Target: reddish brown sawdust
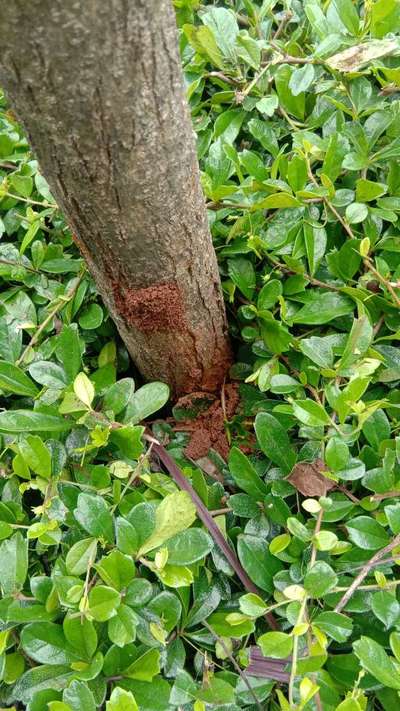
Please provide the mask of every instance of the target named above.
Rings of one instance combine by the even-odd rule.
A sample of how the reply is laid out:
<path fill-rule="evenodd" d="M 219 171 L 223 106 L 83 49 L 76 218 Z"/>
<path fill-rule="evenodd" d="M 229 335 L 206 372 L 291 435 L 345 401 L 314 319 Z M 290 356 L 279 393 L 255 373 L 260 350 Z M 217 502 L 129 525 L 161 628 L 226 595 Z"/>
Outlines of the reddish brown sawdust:
<path fill-rule="evenodd" d="M 225 419 L 230 420 L 236 412 L 240 400 L 237 384 L 227 384 L 224 388 L 224 408 L 220 398 L 215 398 L 211 405 L 194 420 L 188 420 L 180 423 L 174 429 L 192 433 L 189 443 L 185 449 L 185 454 L 192 459 L 196 460 L 207 455 L 210 448 L 214 449 L 226 460 L 229 453 L 229 445 L 224 426 Z M 196 392 L 179 399 L 177 403 L 178 407 L 189 408 L 193 401 L 205 396 L 205 393 Z"/>
<path fill-rule="evenodd" d="M 118 281 L 112 281 L 112 288 L 117 311 L 124 319 L 127 325 L 135 327 L 142 332 L 152 333 L 158 331 L 182 331 L 185 327 L 185 321 L 182 297 L 179 287 L 173 282 L 154 285 L 139 289 L 134 289 L 124 286 Z"/>
<path fill-rule="evenodd" d="M 222 343 L 221 347 L 217 347 L 214 351 L 212 358 L 212 365 L 208 368 L 202 370 L 199 368 L 192 368 L 189 373 L 188 378 L 188 385 L 192 386 L 185 388 L 186 392 L 190 393 L 198 389 L 209 393 L 219 391 L 232 363 L 232 354 L 228 338 L 222 333 Z"/>

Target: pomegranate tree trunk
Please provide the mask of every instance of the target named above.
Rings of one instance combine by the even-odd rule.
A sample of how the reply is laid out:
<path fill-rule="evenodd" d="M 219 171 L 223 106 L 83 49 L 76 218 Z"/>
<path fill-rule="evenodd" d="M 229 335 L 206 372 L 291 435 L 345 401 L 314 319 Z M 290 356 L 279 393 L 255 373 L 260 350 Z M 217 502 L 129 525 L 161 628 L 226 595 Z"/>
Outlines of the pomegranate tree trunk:
<path fill-rule="evenodd" d="M 170 0 L 84 0 L 14 0 L 10 3 L 0 3 L 1 48 L 0 59 L 0 80 L 19 119 L 25 127 L 44 174 L 73 231 L 102 296 L 136 365 L 146 379 L 159 379 L 169 383 L 175 395 L 200 390 L 216 391 L 221 384 L 231 359 L 221 287 L 201 189 L 192 128 L 184 96 L 174 12 Z"/>

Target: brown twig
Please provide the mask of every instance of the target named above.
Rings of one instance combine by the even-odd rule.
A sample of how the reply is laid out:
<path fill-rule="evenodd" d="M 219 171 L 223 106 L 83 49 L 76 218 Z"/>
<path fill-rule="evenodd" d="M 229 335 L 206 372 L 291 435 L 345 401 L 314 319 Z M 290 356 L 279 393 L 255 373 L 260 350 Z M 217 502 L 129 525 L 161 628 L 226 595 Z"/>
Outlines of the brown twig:
<path fill-rule="evenodd" d="M 376 337 L 385 321 L 385 316 L 386 315 L 382 314 L 377 322 L 373 328 L 373 336 Z"/>
<path fill-rule="evenodd" d="M 341 612 L 343 608 L 347 605 L 352 596 L 370 572 L 371 568 L 375 566 L 377 562 L 381 560 L 386 554 L 390 552 L 400 544 L 400 533 L 390 543 L 376 553 L 363 567 L 350 586 L 346 591 L 336 606 L 334 612 Z"/>
<path fill-rule="evenodd" d="M 226 645 L 224 641 L 211 627 L 206 620 L 203 620 L 202 623 L 206 628 L 213 636 L 219 643 L 227 656 L 247 687 L 257 706 L 262 711 L 262 706 L 257 696 L 248 679 L 246 674 L 241 668 L 236 660 Z"/>
<path fill-rule="evenodd" d="M 35 273 L 40 273 L 40 271 L 32 267 L 30 267 L 20 262 L 15 261 L 2 258 L 0 260 L 0 264 L 3 264 L 11 266 L 20 267 L 28 271 Z"/>
<path fill-rule="evenodd" d="M 286 25 L 293 16 L 293 13 L 290 11 L 288 11 L 284 13 L 276 31 L 275 32 L 272 38 L 274 40 L 278 39 L 279 37 L 282 33 Z"/>
<path fill-rule="evenodd" d="M 343 493 L 352 501 L 356 504 L 360 504 L 360 499 L 359 499 L 351 492 L 345 487 L 342 485 L 338 484 L 337 483 L 335 488 Z"/>
<path fill-rule="evenodd" d="M 400 496 L 400 491 L 395 490 L 391 490 L 382 494 L 374 494 L 369 498 L 373 501 L 380 501 L 384 500 L 388 498 L 392 498 Z"/>
<path fill-rule="evenodd" d="M 3 195 L 5 197 L 18 200 L 28 204 L 39 206 L 46 209 L 47 208 L 58 209 L 57 205 L 46 201 L 42 202 L 27 198 L 7 192 Z"/>
<path fill-rule="evenodd" d="M 29 351 L 37 342 L 41 334 L 57 313 L 62 308 L 73 298 L 83 277 L 87 270 L 84 270 L 72 288 L 66 294 L 59 297 L 58 298 L 55 305 L 48 315 L 40 325 L 32 337 L 18 360 L 16 361 L 16 365 L 20 365 L 24 360 Z"/>
<path fill-rule="evenodd" d="M 371 261 L 368 257 L 365 257 L 363 261 L 365 266 L 369 271 L 373 273 L 378 280 L 389 292 L 398 308 L 400 308 L 400 298 L 396 293 L 392 285 L 386 278 L 382 276 L 379 272 L 373 265 Z"/>
<path fill-rule="evenodd" d="M 234 77 L 229 77 L 222 72 L 220 71 L 212 71 L 205 74 L 204 75 L 205 78 L 217 78 L 227 83 L 231 84 L 235 86 L 243 84 L 242 83 L 242 81 L 238 79 L 232 78 Z"/>
<path fill-rule="evenodd" d="M 180 489 L 186 491 L 189 495 L 197 509 L 197 515 L 206 527 L 216 543 L 236 573 L 246 590 L 258 594 L 260 592 L 245 571 L 235 553 L 227 541 L 203 502 L 164 447 L 153 437 L 145 436 L 148 441 L 153 443 L 153 451 L 162 463 Z M 273 614 L 268 612 L 264 615 L 272 629 L 278 629 L 278 625 Z"/>
<path fill-rule="evenodd" d="M 224 514 L 232 512 L 232 508 L 228 507 L 224 508 L 218 509 L 217 510 L 213 510 L 209 512 L 212 517 L 216 517 L 220 515 L 224 515 Z"/>

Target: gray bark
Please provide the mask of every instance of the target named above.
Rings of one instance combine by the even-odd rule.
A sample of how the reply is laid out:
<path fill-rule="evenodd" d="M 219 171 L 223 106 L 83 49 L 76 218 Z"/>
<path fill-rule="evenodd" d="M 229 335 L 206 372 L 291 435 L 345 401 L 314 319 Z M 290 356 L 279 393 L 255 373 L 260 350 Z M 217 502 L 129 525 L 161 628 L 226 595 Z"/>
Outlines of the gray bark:
<path fill-rule="evenodd" d="M 170 384 L 175 394 L 219 388 L 231 359 L 217 263 L 207 224 L 206 212 L 200 187 L 193 133 L 184 97 L 174 14 L 170 0 L 23 0 L 0 3 L 1 52 L 0 57 L 0 80 L 16 113 L 26 129 L 43 172 L 72 229 L 101 294 L 137 366 L 147 379 L 160 379 Z"/>

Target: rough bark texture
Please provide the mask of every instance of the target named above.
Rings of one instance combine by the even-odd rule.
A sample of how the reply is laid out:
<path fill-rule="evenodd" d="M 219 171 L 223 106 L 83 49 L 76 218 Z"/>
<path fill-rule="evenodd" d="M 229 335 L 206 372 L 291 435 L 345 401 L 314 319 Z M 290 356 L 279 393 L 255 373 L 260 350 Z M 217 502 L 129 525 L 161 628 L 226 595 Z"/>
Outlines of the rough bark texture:
<path fill-rule="evenodd" d="M 177 395 L 199 389 L 215 391 L 221 383 L 231 358 L 216 258 L 212 245 L 199 181 L 193 134 L 184 97 L 174 14 L 170 0 L 44 0 L 14 0 L 10 3 L 0 3 L 1 50 L 0 57 L 0 80 L 20 120 L 24 124 L 43 171 L 74 232 L 78 244 L 135 363 L 146 378 L 165 380 Z"/>

